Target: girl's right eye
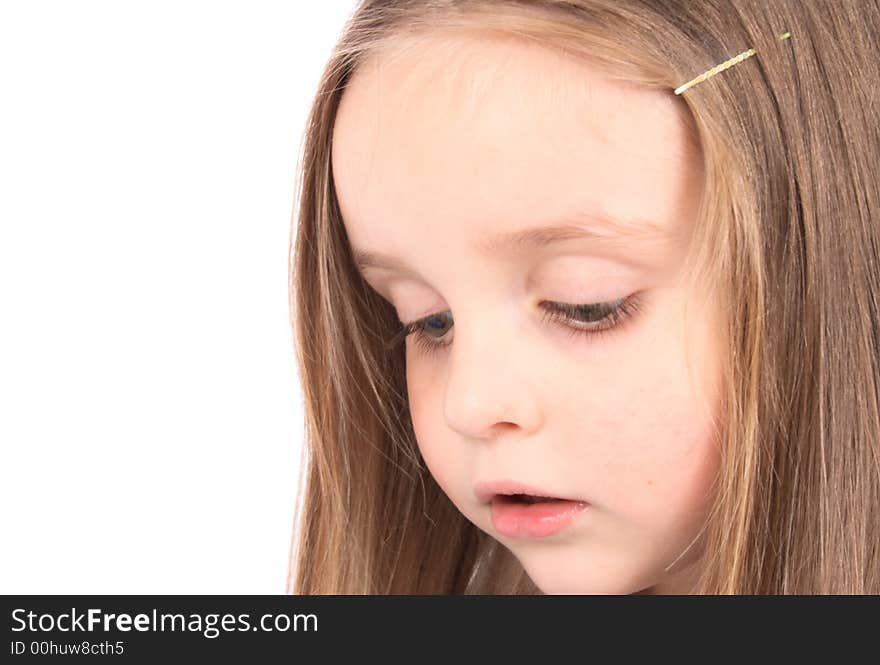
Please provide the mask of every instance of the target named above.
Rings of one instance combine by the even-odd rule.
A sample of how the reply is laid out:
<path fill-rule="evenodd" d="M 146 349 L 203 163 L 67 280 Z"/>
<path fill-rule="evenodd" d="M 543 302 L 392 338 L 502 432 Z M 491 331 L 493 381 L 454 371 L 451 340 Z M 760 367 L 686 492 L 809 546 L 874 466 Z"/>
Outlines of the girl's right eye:
<path fill-rule="evenodd" d="M 559 322 L 574 335 L 600 336 L 620 326 L 626 320 L 639 312 L 642 304 L 638 293 L 607 303 L 571 304 L 548 301 L 542 301 L 541 306 L 545 311 L 544 320 Z M 452 342 L 436 341 L 444 337 L 453 324 L 449 311 L 427 316 L 403 326 L 390 342 L 387 348 L 393 348 L 411 334 L 415 334 L 417 347 L 426 353 L 432 353 L 448 347 Z M 439 333 L 435 338 L 434 333 Z"/>

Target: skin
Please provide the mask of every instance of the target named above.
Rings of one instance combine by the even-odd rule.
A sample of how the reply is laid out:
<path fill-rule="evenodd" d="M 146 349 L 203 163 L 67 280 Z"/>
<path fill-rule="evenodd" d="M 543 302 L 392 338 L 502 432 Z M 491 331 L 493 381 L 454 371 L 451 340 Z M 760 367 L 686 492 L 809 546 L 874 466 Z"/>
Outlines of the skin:
<path fill-rule="evenodd" d="M 386 253 L 405 261 L 415 274 L 365 268 L 363 277 L 394 306 L 402 323 L 445 312 L 455 324 L 434 318 L 426 333 L 450 345 L 430 354 L 417 347 L 414 334 L 406 340 L 407 389 L 420 452 L 434 479 L 466 518 L 509 548 L 544 593 L 687 593 L 694 583 L 700 560 L 699 534 L 720 459 L 714 429 L 720 394 L 721 320 L 711 293 L 686 289 L 680 275 L 702 192 L 703 162 L 698 150 L 690 150 L 680 98 L 615 82 L 587 64 L 547 48 L 511 39 L 455 36 L 410 43 L 410 48 L 380 52 L 358 68 L 343 96 L 333 131 L 333 177 L 346 230 L 353 249 Z M 488 506 L 476 500 L 476 481 L 514 479 L 590 505 L 567 530 L 544 538 L 510 538 L 497 533 Z M 537 249 L 480 254 L 477 243 L 487 236 L 603 211 L 621 219 L 640 221 L 633 236 L 581 239 Z M 544 320 L 541 302 L 611 303 L 638 292 L 643 298 L 640 311 L 600 337 L 572 330 L 597 324 Z"/>

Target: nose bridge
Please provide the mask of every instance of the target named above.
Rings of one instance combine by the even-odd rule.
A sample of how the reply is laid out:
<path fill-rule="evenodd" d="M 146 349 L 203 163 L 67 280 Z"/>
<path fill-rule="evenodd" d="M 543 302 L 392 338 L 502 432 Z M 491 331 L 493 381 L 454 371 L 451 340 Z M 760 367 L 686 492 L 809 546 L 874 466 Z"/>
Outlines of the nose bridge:
<path fill-rule="evenodd" d="M 539 425 L 539 404 L 533 389 L 534 384 L 529 375 L 528 346 L 516 312 L 502 307 L 467 313 L 454 321 L 455 330 L 449 362 L 444 408 L 447 424 L 461 434 L 473 438 L 489 438 L 498 424 L 506 423 L 503 427 L 516 426 L 530 431 Z"/>

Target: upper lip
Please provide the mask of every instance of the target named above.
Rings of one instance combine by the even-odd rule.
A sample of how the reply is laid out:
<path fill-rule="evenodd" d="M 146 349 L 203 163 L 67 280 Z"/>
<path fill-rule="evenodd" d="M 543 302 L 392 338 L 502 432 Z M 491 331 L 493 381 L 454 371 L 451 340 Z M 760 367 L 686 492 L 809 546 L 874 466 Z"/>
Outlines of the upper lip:
<path fill-rule="evenodd" d="M 496 495 L 504 495 L 523 494 L 532 496 L 574 500 L 578 499 L 570 499 L 552 491 L 543 489 L 516 481 L 510 480 L 500 480 L 498 481 L 489 481 L 479 482 L 474 485 L 474 492 L 480 502 L 486 504 L 490 503 Z"/>

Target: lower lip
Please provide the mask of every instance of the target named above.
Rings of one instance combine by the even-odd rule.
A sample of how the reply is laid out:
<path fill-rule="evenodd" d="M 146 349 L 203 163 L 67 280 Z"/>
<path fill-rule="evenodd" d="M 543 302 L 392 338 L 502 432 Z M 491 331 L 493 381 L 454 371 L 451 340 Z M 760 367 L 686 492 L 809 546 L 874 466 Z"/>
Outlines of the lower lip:
<path fill-rule="evenodd" d="M 585 502 L 566 500 L 559 500 L 548 502 L 526 503 L 496 498 L 491 502 L 491 517 L 494 527 L 500 534 L 510 537 L 545 537 L 557 533 L 570 526 L 579 513 L 589 505 Z"/>

